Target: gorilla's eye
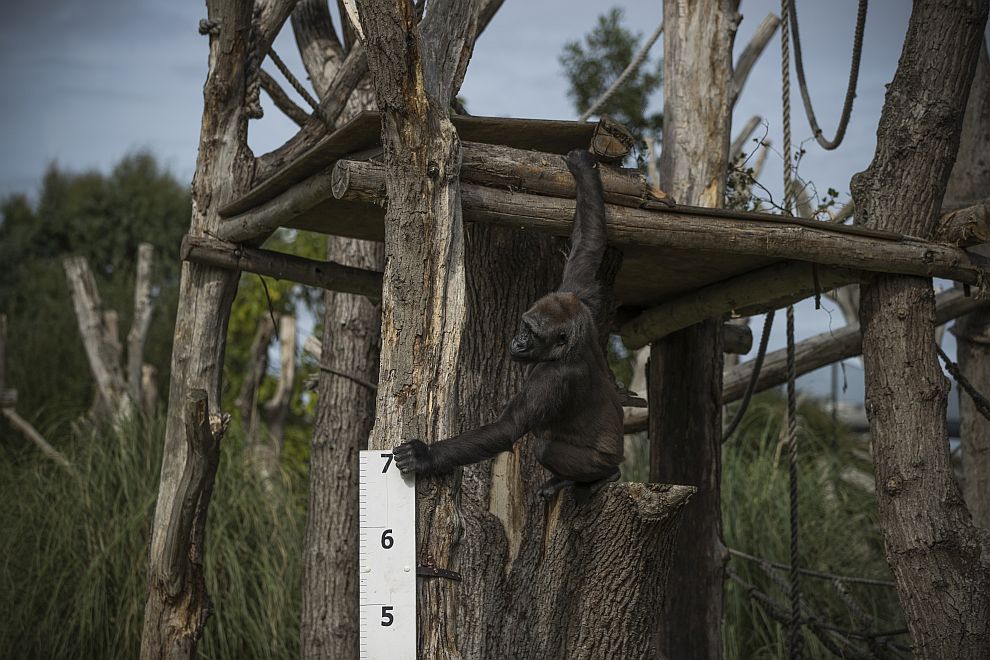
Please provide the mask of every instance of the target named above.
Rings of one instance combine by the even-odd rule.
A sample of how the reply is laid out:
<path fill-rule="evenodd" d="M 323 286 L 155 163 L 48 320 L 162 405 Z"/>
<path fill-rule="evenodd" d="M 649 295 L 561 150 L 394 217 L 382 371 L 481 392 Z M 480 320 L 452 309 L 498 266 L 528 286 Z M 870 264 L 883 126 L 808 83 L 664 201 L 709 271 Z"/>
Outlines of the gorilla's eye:
<path fill-rule="evenodd" d="M 567 343 L 567 337 L 566 333 L 562 332 L 558 335 L 557 341 L 557 345 L 566 345 Z"/>

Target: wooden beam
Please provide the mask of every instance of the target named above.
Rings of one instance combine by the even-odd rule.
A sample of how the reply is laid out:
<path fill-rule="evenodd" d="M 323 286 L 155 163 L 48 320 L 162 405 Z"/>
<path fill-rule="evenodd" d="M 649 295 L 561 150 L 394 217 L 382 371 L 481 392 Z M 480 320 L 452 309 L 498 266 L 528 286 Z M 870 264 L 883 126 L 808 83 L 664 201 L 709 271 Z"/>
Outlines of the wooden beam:
<path fill-rule="evenodd" d="M 796 372 L 799 376 L 835 362 L 860 355 L 862 350 L 862 336 L 858 322 L 839 329 L 823 333 L 801 341 L 795 345 L 796 361 Z M 962 290 L 954 288 L 938 294 L 935 299 L 935 325 L 941 325 L 981 307 L 987 306 L 987 301 L 973 296 L 967 298 Z M 757 382 L 756 392 L 783 384 L 786 380 L 786 350 L 782 349 L 767 354 Z M 726 371 L 723 377 L 723 399 L 726 403 L 740 399 L 752 374 L 753 362 L 745 362 Z"/>
<path fill-rule="evenodd" d="M 721 327 L 723 352 L 738 355 L 746 354 L 752 349 L 753 337 L 751 329 L 747 326 L 725 323 Z"/>
<path fill-rule="evenodd" d="M 706 286 L 652 308 L 622 325 L 619 333 L 628 349 L 638 349 L 655 340 L 705 319 L 715 317 L 733 311 L 744 317 L 770 309 L 776 309 L 814 294 L 817 288 L 819 292 L 859 281 L 861 272 L 839 268 L 817 267 L 805 262 L 783 262 L 755 270 L 735 278 Z"/>
<path fill-rule="evenodd" d="M 310 176 L 279 195 L 249 210 L 226 219 L 221 228 L 220 238 L 235 242 L 250 241 L 269 234 L 278 227 L 290 224 L 293 220 L 331 197 L 344 198 L 349 190 L 357 197 L 347 197 L 384 206 L 385 200 L 384 180 L 377 165 L 356 160 L 348 160 Z M 465 141 L 462 147 L 461 181 L 470 183 L 561 198 L 575 198 L 574 180 L 561 155 Z M 664 203 L 670 198 L 649 185 L 639 170 L 602 165 L 601 174 L 606 202 L 638 208 L 648 201 Z M 351 185 L 351 172 L 362 181 Z M 370 180 L 372 188 L 363 188 Z"/>
<path fill-rule="evenodd" d="M 620 247 L 628 245 L 714 251 L 736 254 L 805 261 L 849 269 L 951 279 L 969 284 L 978 284 L 983 277 L 983 261 L 959 248 L 920 240 L 892 233 L 789 217 L 682 206 L 671 207 L 646 201 L 645 208 L 631 208 L 614 204 L 607 204 L 610 243 Z M 574 200 L 508 191 L 470 184 L 462 184 L 461 195 L 465 220 L 498 224 L 521 229 L 531 229 L 563 236 L 569 233 L 574 211 Z M 373 163 L 341 160 L 334 167 L 347 169 L 346 186 L 334 188 L 336 199 L 383 202 L 384 167 Z"/>
<path fill-rule="evenodd" d="M 861 355 L 862 339 L 859 323 L 852 323 L 840 329 L 819 334 L 795 343 L 796 375 L 800 376 L 836 362 Z M 935 324 L 941 325 L 988 305 L 988 301 L 973 296 L 967 297 L 960 289 L 951 289 L 936 295 Z M 786 349 L 767 353 L 754 392 L 760 392 L 786 383 Z M 749 361 L 724 370 L 723 379 L 723 403 L 731 403 L 741 398 L 751 377 L 753 364 Z M 636 410 L 626 412 L 624 428 L 626 434 L 647 430 L 648 422 L 647 410 Z"/>
<path fill-rule="evenodd" d="M 187 235 L 183 239 L 180 255 L 183 260 L 229 269 L 250 272 L 330 290 L 361 295 L 371 298 L 381 298 L 382 273 L 347 266 L 331 262 L 325 262 L 262 249 L 250 248 L 206 237 L 196 237 Z"/>

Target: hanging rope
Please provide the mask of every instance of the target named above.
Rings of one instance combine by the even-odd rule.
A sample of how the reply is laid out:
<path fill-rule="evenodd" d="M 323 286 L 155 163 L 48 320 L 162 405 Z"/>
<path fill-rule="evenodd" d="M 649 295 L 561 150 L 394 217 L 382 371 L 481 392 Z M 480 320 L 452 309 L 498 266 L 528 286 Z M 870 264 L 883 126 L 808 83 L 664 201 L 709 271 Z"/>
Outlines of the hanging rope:
<path fill-rule="evenodd" d="M 663 31 L 663 20 L 654 31 L 643 46 L 632 59 L 629 64 L 612 84 L 579 118 L 579 121 L 587 121 L 591 115 L 595 113 L 600 107 L 606 103 L 609 99 L 639 67 L 645 60 L 649 51 L 655 43 Z"/>
<path fill-rule="evenodd" d="M 319 114 L 320 110 L 319 103 L 309 92 L 294 75 L 272 46 L 269 50 L 268 56 L 272 61 L 284 77 L 315 113 Z"/>
<path fill-rule="evenodd" d="M 788 629 L 788 655 L 791 660 L 796 660 L 802 657 L 800 593 L 800 568 L 798 538 L 799 521 L 798 512 L 797 435 L 795 376 L 796 372 L 794 338 L 794 317 L 793 306 L 789 305 L 786 312 L 787 356 L 787 429 L 790 525 L 790 560 L 789 583 L 790 617 Z M 792 154 L 791 131 L 789 30 L 790 0 L 781 0 L 781 58 L 783 146 L 785 158 L 783 170 L 784 195 L 783 202 L 785 212 L 792 215 Z"/>
<path fill-rule="evenodd" d="M 810 97 L 805 76 L 797 16 L 795 7 L 796 3 L 792 1 L 789 10 L 789 23 L 793 34 L 795 67 L 805 111 L 816 141 L 826 150 L 835 150 L 843 140 L 850 118 L 857 87 L 867 10 L 868 0 L 859 0 L 850 71 L 845 98 L 835 137 L 831 140 L 825 138 L 817 121 Z M 787 32 L 788 17 L 783 17 L 782 26 L 782 34 Z"/>
<path fill-rule="evenodd" d="M 753 369 L 741 402 L 731 422 L 723 433 L 722 443 L 726 443 L 736 430 L 745 414 L 757 384 L 767 350 L 768 343 L 775 313 L 775 310 L 770 310 L 765 317 L 758 352 L 753 362 Z"/>

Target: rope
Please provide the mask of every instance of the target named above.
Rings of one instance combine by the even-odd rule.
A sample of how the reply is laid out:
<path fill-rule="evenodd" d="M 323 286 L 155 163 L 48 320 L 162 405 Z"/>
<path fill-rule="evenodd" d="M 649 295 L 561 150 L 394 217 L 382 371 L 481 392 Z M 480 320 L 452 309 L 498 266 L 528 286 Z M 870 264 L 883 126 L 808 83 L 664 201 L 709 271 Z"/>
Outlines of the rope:
<path fill-rule="evenodd" d="M 663 20 L 654 31 L 643 46 L 632 59 L 629 64 L 612 84 L 579 118 L 579 121 L 587 121 L 591 115 L 595 113 L 602 105 L 606 103 L 609 99 L 640 66 L 646 58 L 649 51 L 655 43 L 663 31 Z"/>
<path fill-rule="evenodd" d="M 295 90 L 305 101 L 315 113 L 319 114 L 320 110 L 319 103 L 299 81 L 272 47 L 269 51 L 268 55 L 283 76 Z"/>
<path fill-rule="evenodd" d="M 790 549 L 789 589 L 790 615 L 788 630 L 788 657 L 792 660 L 797 660 L 803 656 L 801 631 L 798 496 L 797 448 L 797 413 L 795 379 L 796 375 L 794 325 L 794 314 L 793 305 L 789 305 L 786 311 L 787 357 L 787 429 L 789 497 Z M 792 216 L 792 161 L 790 87 L 789 19 L 791 0 L 781 0 L 781 58 L 783 146 L 785 157 L 783 172 L 784 195 L 783 199 L 784 211 Z"/>
<path fill-rule="evenodd" d="M 753 362 L 753 369 L 740 405 L 729 425 L 723 433 L 722 443 L 727 442 L 739 425 L 747 409 L 757 384 L 767 350 L 768 343 L 775 313 L 775 310 L 770 310 L 765 316 L 758 352 Z"/>
<path fill-rule="evenodd" d="M 897 587 L 894 581 L 843 575 L 808 569 L 799 569 L 801 574 L 809 577 L 829 581 L 839 580 L 845 583 L 893 588 Z M 790 571 L 790 565 L 771 561 L 760 557 L 749 554 L 733 548 L 727 548 L 729 554 L 751 562 L 761 564 L 765 562 L 772 567 L 784 571 Z"/>
<path fill-rule="evenodd" d="M 248 44 L 245 68 L 246 83 L 245 94 L 245 113 L 249 119 L 261 119 L 264 113 L 260 98 L 261 88 L 261 81 L 260 70 L 262 58 L 257 42 L 257 38 L 260 26 L 260 12 L 256 10 L 252 23 Z"/>
<path fill-rule="evenodd" d="M 940 358 L 944 361 L 946 368 L 959 385 L 971 398 L 977 411 L 988 420 L 990 420 L 990 402 L 963 374 L 957 363 L 951 360 L 936 342 L 935 347 Z"/>
<path fill-rule="evenodd" d="M 198 27 L 199 34 L 204 36 L 209 35 L 217 36 L 220 32 L 221 21 L 212 19 L 200 19 Z"/>
<path fill-rule="evenodd" d="M 797 15 L 794 1 L 789 8 L 789 21 L 793 34 L 795 66 L 801 95 L 808 120 L 816 141 L 826 150 L 835 150 L 843 140 L 850 118 L 857 87 L 867 10 L 868 0 L 859 0 L 851 64 L 846 93 L 840 118 L 835 137 L 831 140 L 825 138 L 817 121 L 808 90 L 804 70 Z M 782 23 L 782 32 L 786 32 L 788 17 L 784 16 Z"/>

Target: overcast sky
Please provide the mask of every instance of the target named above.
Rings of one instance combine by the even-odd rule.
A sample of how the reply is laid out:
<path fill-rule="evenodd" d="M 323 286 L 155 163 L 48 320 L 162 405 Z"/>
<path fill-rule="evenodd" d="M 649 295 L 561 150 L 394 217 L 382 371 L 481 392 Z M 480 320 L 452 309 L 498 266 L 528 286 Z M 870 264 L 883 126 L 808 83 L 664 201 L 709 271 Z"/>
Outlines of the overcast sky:
<path fill-rule="evenodd" d="M 35 191 L 46 166 L 53 161 L 70 170 L 108 169 L 128 152 L 148 148 L 183 181 L 191 181 L 195 161 L 208 49 L 207 39 L 197 33 L 198 20 L 207 14 L 204 3 L 161 0 L 4 0 L 0 6 L 0 146 L 0 194 Z M 568 99 L 558 57 L 565 42 L 582 37 L 609 6 L 623 7 L 627 25 L 647 36 L 660 20 L 662 2 L 657 0 L 608 3 L 568 0 L 507 0 L 477 46 L 462 92 L 471 114 L 564 119 L 577 117 Z M 846 140 L 836 152 L 824 152 L 810 140 L 799 173 L 822 190 L 833 186 L 847 198 L 850 176 L 866 167 L 872 157 L 884 91 L 896 68 L 910 10 L 907 0 L 887 0 L 870 4 L 858 93 Z M 805 65 L 819 121 L 827 135 L 833 135 L 846 85 L 857 2 L 853 0 L 798 1 Z M 754 70 L 734 112 L 734 125 L 741 126 L 752 114 L 764 117 L 774 147 L 780 150 L 780 79 L 779 38 L 774 39 Z M 250 144 L 257 154 L 273 149 L 294 133 L 294 125 L 273 109 L 266 101 L 266 118 L 251 125 Z M 776 0 L 743 0 L 736 52 L 744 48 L 758 24 L 770 12 L 780 12 Z M 809 335 L 843 322 L 805 304 L 799 310 L 799 335 Z M 792 103 L 795 146 L 811 137 L 795 83 Z M 778 197 L 782 158 L 778 153 L 769 159 L 760 180 Z M 304 77 L 288 26 L 276 42 L 277 51 Z M 773 344 L 781 345 L 782 318 Z M 662 50 L 662 40 L 654 47 L 654 56 Z"/>

